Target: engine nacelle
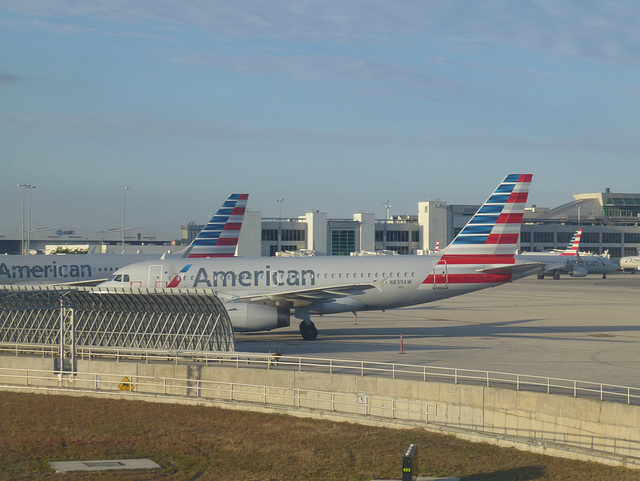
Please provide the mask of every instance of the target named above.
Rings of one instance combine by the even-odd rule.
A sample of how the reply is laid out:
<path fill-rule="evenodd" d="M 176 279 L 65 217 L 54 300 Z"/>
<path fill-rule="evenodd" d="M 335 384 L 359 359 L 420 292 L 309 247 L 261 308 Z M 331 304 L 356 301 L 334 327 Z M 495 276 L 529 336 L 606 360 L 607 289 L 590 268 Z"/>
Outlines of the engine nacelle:
<path fill-rule="evenodd" d="M 255 304 L 239 302 L 232 302 L 224 304 L 229 316 L 234 331 L 242 332 L 265 331 L 283 327 L 288 327 L 290 324 L 290 310 L 286 309 L 273 307 L 261 304 Z"/>
<path fill-rule="evenodd" d="M 569 274 L 570 276 L 575 277 L 586 277 L 588 273 L 589 272 L 585 269 L 581 267 L 574 267 L 570 273 Z"/>

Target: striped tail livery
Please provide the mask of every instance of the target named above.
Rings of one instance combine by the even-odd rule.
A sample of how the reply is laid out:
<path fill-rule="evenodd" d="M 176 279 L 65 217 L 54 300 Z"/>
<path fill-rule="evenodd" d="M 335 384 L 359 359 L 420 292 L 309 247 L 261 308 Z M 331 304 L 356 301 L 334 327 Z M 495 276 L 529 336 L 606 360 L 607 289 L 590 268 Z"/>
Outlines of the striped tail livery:
<path fill-rule="evenodd" d="M 182 257 L 195 258 L 224 257 L 234 257 L 235 255 L 247 202 L 249 194 L 232 194 L 212 218 L 182 255 Z"/>
<path fill-rule="evenodd" d="M 575 256 L 578 254 L 582 231 L 582 229 L 578 229 L 580 230 L 576 231 L 567 247 L 560 255 L 565 256 Z"/>
<path fill-rule="evenodd" d="M 433 284 L 437 287 L 450 284 L 497 283 L 510 282 L 517 269 L 513 268 L 515 261 L 515 255 L 518 247 L 522 220 L 532 178 L 532 174 L 509 174 L 498 186 L 449 246 L 441 250 L 442 256 L 434 267 L 434 273 L 426 278 L 424 284 Z"/>

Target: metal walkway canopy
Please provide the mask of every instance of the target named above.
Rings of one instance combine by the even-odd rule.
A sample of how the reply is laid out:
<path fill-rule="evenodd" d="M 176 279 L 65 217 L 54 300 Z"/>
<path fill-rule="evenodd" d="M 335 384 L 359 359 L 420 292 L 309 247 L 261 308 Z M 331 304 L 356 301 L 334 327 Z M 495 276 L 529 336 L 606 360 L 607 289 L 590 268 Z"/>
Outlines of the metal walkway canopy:
<path fill-rule="evenodd" d="M 208 290 L 194 290 L 130 289 L 120 290 L 83 287 L 12 286 L 0 289 L 0 344 L 38 344 L 63 346 L 67 349 L 72 346 L 115 347 L 168 350 L 213 351 L 234 351 L 234 339 L 231 323 L 227 312 L 218 298 Z"/>

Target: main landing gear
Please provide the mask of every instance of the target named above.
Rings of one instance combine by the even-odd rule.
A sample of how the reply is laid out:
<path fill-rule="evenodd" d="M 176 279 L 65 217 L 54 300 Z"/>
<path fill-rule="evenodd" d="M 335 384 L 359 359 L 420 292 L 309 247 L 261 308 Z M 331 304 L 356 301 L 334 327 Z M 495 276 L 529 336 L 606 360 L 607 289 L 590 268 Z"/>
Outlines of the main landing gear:
<path fill-rule="evenodd" d="M 554 280 L 560 279 L 560 273 L 558 272 L 553 272 L 552 277 Z M 537 275 L 537 278 L 541 280 L 545 278 L 545 274 L 541 273 Z"/>
<path fill-rule="evenodd" d="M 308 341 L 312 341 L 316 339 L 318 335 L 318 331 L 315 325 L 311 320 L 310 312 L 308 307 L 294 309 L 295 311 L 294 316 L 302 321 L 299 326 L 300 332 L 304 340 Z"/>
<path fill-rule="evenodd" d="M 304 340 L 311 341 L 316 339 L 318 335 L 318 330 L 313 322 L 309 320 L 310 321 L 302 321 L 299 326 L 300 331 L 302 336 Z"/>

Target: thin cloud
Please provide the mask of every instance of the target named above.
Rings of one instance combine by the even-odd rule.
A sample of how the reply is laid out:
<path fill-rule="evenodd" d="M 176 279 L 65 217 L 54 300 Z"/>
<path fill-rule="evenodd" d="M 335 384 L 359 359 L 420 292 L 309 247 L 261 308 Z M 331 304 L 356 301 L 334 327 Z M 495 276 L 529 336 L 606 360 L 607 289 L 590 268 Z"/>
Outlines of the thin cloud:
<path fill-rule="evenodd" d="M 198 138 L 217 141 L 258 142 L 270 143 L 365 146 L 422 147 L 441 149 L 476 149 L 538 151 L 595 152 L 640 153 L 640 143 L 618 142 L 577 139 L 553 139 L 534 140 L 494 135 L 463 134 L 456 132 L 447 133 L 401 134 L 363 134 L 344 132 L 313 132 L 273 127 L 237 125 L 211 122 L 207 123 L 194 123 L 178 121 L 123 118 L 117 119 L 99 119 L 81 116 L 52 116 L 15 114 L 0 116 L 0 131 L 18 132 L 30 134 L 64 134 L 132 136 L 191 138 Z"/>
<path fill-rule="evenodd" d="M 16 75 L 14 74 L 0 73 L 0 83 L 16 83 L 22 80 L 22 76 Z"/>
<path fill-rule="evenodd" d="M 579 0 L 560 2 L 553 0 L 534 0 L 515 2 L 508 0 L 487 0 L 483 2 L 469 2 L 465 0 L 446 0 L 389 2 L 380 0 L 346 2 L 335 0 L 320 2 L 302 2 L 295 0 L 268 2 L 257 0 L 238 2 L 195 0 L 186 3 L 173 0 L 159 0 L 132 3 L 109 0 L 61 0 L 54 2 L 43 2 L 39 0 L 5 0 L 0 8 L 28 17 L 47 19 L 32 27 L 53 30 L 52 24 L 58 24 L 61 32 L 73 32 L 73 18 L 90 18 L 112 23 L 132 25 L 141 30 L 152 24 L 170 37 L 172 30 L 184 31 L 196 29 L 218 39 L 259 39 L 304 44 L 401 46 L 408 48 L 460 49 L 464 51 L 512 46 L 558 55 L 576 56 L 610 62 L 639 62 L 640 32 L 637 27 L 640 16 L 640 3 L 629 0 L 610 0 L 606 2 Z"/>

